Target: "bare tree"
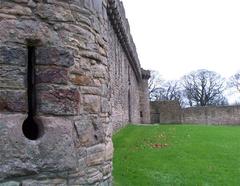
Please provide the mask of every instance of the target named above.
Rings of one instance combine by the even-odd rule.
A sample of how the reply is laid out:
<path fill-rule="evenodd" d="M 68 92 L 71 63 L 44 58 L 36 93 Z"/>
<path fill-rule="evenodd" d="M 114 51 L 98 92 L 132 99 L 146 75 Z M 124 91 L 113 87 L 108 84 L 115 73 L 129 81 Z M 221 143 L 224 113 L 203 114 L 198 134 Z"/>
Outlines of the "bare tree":
<path fill-rule="evenodd" d="M 161 84 L 163 83 L 163 79 L 162 81 L 160 74 L 156 71 L 151 71 L 151 76 L 148 82 L 148 87 L 150 100 L 156 100 L 156 96 L 160 90 L 161 88 Z"/>
<path fill-rule="evenodd" d="M 152 71 L 151 73 L 151 77 L 149 81 L 149 88 L 150 96 L 150 100 L 154 101 L 165 100 L 176 100 L 180 102 L 181 103 L 182 92 L 180 89 L 180 85 L 178 81 L 165 81 L 161 79 L 159 74 L 155 71 Z"/>
<path fill-rule="evenodd" d="M 159 100 L 180 100 L 181 98 L 182 93 L 179 85 L 180 85 L 178 81 L 165 81 L 161 86 L 161 91 L 159 96 Z"/>
<path fill-rule="evenodd" d="M 237 73 L 231 77 L 230 78 L 229 83 L 230 87 L 236 88 L 239 93 L 240 91 L 240 72 Z"/>
<path fill-rule="evenodd" d="M 227 104 L 227 100 L 224 96 L 223 94 L 225 81 L 224 80 L 220 75 L 215 72 L 206 70 L 198 70 L 184 76 L 183 79 L 182 84 L 184 88 L 184 94 L 187 100 L 188 100 L 189 106 L 194 106 L 219 105 L 223 105 Z"/>

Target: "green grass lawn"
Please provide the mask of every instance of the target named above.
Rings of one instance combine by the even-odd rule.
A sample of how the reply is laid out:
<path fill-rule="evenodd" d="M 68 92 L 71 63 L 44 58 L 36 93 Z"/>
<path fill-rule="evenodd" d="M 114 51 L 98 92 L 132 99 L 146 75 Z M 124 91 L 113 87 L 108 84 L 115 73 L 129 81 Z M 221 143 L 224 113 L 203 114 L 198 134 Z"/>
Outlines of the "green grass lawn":
<path fill-rule="evenodd" d="M 183 125 L 166 125 L 144 126 L 136 126 L 130 125 L 114 135 L 113 139 L 115 151 L 114 154 L 113 169 L 114 182 L 116 186 L 174 186 L 180 185 L 201 186 L 219 185 L 240 186 L 240 127 L 226 126 Z"/>

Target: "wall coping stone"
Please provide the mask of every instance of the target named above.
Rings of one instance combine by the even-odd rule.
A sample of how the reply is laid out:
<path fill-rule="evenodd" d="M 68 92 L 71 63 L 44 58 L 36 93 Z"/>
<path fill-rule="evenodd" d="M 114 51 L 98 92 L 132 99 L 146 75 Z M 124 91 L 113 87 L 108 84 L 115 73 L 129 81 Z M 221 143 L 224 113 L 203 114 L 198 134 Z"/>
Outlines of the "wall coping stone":
<path fill-rule="evenodd" d="M 142 79 L 148 80 L 151 76 L 151 72 L 149 70 L 145 70 L 142 68 L 141 67 Z"/>

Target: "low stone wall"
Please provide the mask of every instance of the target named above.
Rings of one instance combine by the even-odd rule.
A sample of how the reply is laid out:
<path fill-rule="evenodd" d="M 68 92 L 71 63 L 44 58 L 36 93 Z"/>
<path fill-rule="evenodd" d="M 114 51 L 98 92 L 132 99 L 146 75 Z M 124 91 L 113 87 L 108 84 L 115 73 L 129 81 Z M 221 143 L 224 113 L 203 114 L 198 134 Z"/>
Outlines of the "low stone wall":
<path fill-rule="evenodd" d="M 186 124 L 215 124 L 219 125 L 228 124 L 236 125 L 240 124 L 240 106 L 213 106 L 199 107 L 181 108 L 178 102 L 174 101 L 156 101 L 150 103 L 151 112 L 151 123 L 162 123 L 162 124 L 166 123 L 175 124 L 179 123 Z"/>
<path fill-rule="evenodd" d="M 153 102 L 150 102 L 150 104 L 151 112 L 150 110 L 151 116 L 151 123 L 162 123 L 169 124 L 169 123 L 173 124 L 177 124 L 181 123 L 181 108 L 179 102 L 175 101 L 157 101 Z"/>
<path fill-rule="evenodd" d="M 240 123 L 240 106 L 210 106 L 206 107 L 196 107 L 186 108 L 182 109 L 182 123 L 191 124 L 218 124 L 216 125 L 228 124 L 239 125 Z"/>

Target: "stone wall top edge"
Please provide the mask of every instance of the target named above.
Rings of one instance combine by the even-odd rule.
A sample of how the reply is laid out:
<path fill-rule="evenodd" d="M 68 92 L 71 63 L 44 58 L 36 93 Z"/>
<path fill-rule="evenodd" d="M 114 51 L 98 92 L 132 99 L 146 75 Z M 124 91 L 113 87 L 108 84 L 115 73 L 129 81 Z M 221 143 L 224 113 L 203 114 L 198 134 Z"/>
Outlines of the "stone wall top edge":
<path fill-rule="evenodd" d="M 108 15 L 115 32 L 116 33 L 121 44 L 125 52 L 134 71 L 138 81 L 142 80 L 142 74 L 141 67 L 136 48 L 132 35 L 131 35 L 129 23 L 127 19 L 125 14 L 125 10 L 123 4 L 121 0 L 108 0 Z"/>
<path fill-rule="evenodd" d="M 141 67 L 142 79 L 149 79 L 151 77 L 151 73 L 150 70 L 146 70 L 142 68 Z"/>
<path fill-rule="evenodd" d="M 151 104 L 156 104 L 167 103 L 171 103 L 176 104 L 177 103 L 178 105 L 179 101 L 175 100 L 158 100 L 156 101 L 150 101 Z"/>
<path fill-rule="evenodd" d="M 240 108 L 240 105 L 226 105 L 224 106 L 220 105 L 216 106 L 211 105 L 207 106 L 203 106 L 193 107 L 182 108 L 183 112 L 185 109 L 186 111 L 189 110 L 196 110 L 211 109 L 220 109 L 218 108 L 222 109 L 229 108 L 229 109 L 233 108 L 231 109 L 236 108 Z"/>

